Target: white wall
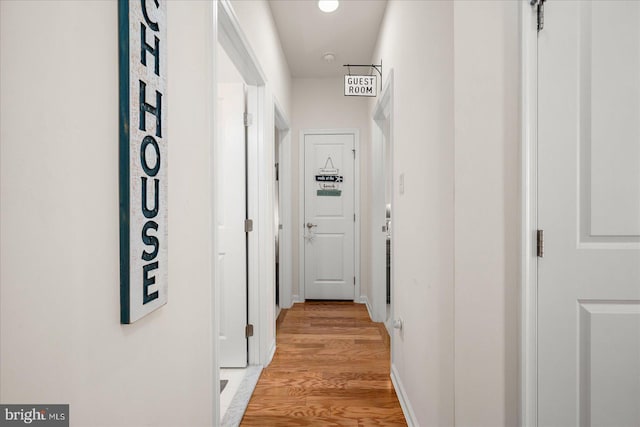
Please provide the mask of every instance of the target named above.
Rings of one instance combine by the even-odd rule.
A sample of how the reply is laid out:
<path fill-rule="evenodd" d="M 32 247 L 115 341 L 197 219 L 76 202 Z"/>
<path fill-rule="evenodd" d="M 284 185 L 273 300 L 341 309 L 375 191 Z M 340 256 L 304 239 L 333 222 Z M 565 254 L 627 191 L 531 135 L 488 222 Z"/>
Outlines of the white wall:
<path fill-rule="evenodd" d="M 119 325 L 118 123 L 118 42 L 117 2 L 4 2 L 0 3 L 0 148 L 1 152 L 0 355 L 0 400 L 4 403 L 70 403 L 71 425 L 82 426 L 207 426 L 213 424 L 215 391 L 212 311 L 210 135 L 211 101 L 211 12 L 208 4 L 200 1 L 168 2 L 168 76 L 167 108 L 169 156 L 169 304 L 131 325 Z"/>
<path fill-rule="evenodd" d="M 268 2 L 264 0 L 231 0 L 232 6 L 250 45 L 251 45 L 266 76 L 268 86 L 287 116 L 291 121 L 291 98 L 292 82 L 289 67 L 282 49 L 279 37 Z"/>
<path fill-rule="evenodd" d="M 394 265 L 393 275 L 394 291 L 394 315 L 404 320 L 403 334 L 395 332 L 392 349 L 395 368 L 420 426 L 445 426 L 454 424 L 454 338 L 454 300 L 453 229 L 454 225 L 453 182 L 454 172 L 453 129 L 453 2 L 437 2 L 392 1 L 388 3 L 373 61 L 383 60 L 383 75 L 388 77 L 390 69 L 394 69 L 394 157 L 393 161 L 395 189 L 393 201 Z M 399 174 L 404 174 L 405 194 L 398 194 Z"/>
<path fill-rule="evenodd" d="M 386 74 L 393 67 L 395 75 L 394 130 L 394 255 L 395 317 L 404 318 L 404 334 L 395 333 L 393 349 L 394 364 L 403 390 L 418 425 L 500 426 L 517 425 L 518 397 L 518 349 L 519 205 L 519 128 L 519 2 L 484 1 L 432 2 L 393 1 L 388 4 L 374 59 L 382 58 Z M 405 195 L 397 194 L 400 173 L 405 173 Z"/>
<path fill-rule="evenodd" d="M 518 425 L 518 373 L 520 229 L 520 77 L 519 3 L 512 1 L 454 1 L 455 85 L 455 202 L 456 206 L 455 241 L 455 321 L 456 340 L 455 389 L 456 425 L 482 427 Z"/>
<path fill-rule="evenodd" d="M 359 129 L 360 152 L 357 156 L 360 166 L 360 195 L 361 214 L 360 218 L 361 240 L 361 260 L 360 269 L 361 295 L 369 296 L 370 268 L 368 253 L 370 237 L 368 232 L 370 223 L 369 198 L 370 167 L 369 163 L 370 131 L 370 117 L 367 98 L 345 97 L 343 87 L 343 77 L 338 78 L 310 79 L 297 78 L 293 80 L 292 156 L 293 162 L 292 174 L 293 178 L 292 192 L 293 196 L 293 272 L 294 284 L 292 293 L 300 296 L 299 271 L 299 250 L 301 226 L 304 213 L 299 211 L 300 181 L 301 167 L 298 163 L 300 148 L 300 131 L 308 129 L 341 129 L 352 128 Z"/>

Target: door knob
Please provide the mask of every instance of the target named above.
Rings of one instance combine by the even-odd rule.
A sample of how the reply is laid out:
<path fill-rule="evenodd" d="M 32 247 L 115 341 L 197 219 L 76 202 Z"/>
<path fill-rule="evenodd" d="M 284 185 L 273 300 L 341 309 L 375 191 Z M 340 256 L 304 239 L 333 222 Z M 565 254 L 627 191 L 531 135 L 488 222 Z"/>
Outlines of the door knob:
<path fill-rule="evenodd" d="M 308 226 L 306 227 L 310 229 L 314 227 L 317 227 L 317 224 L 313 224 L 309 222 L 305 225 Z"/>

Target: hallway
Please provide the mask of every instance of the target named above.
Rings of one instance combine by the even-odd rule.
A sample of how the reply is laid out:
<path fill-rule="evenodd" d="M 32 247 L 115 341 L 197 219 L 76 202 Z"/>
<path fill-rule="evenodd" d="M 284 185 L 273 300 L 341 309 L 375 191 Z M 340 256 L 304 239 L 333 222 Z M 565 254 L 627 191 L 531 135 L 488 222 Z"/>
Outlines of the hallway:
<path fill-rule="evenodd" d="M 406 425 L 402 411 L 389 376 L 389 338 L 383 324 L 370 321 L 365 305 L 348 302 L 307 302 L 282 311 L 278 320 L 277 333 L 277 351 L 272 362 L 263 372 L 247 409 L 241 425 L 246 426 L 284 425 L 291 426 L 316 425 L 331 426 Z"/>
<path fill-rule="evenodd" d="M 0 424 L 61 406 L 70 427 L 226 427 L 228 418 L 248 426 L 346 425 L 473 426 L 640 426 L 640 1 L 452 0 L 190 0 L 0 1 Z M 230 381 L 222 396 L 220 380 Z"/>

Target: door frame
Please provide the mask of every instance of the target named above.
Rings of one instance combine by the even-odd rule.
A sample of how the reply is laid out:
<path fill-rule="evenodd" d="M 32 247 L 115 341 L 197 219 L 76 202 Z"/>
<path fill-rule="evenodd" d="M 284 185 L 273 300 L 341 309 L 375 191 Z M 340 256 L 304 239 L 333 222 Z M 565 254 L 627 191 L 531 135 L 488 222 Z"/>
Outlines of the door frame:
<path fill-rule="evenodd" d="M 386 161 L 384 151 L 381 159 L 381 164 L 376 165 L 374 151 L 380 149 L 378 145 L 382 144 L 384 134 L 377 124 L 381 120 L 389 120 L 389 136 L 388 141 L 390 156 L 389 163 L 392 167 L 386 172 L 384 185 L 386 186 L 386 179 L 391 179 L 392 218 L 393 222 L 393 198 L 394 188 L 393 159 L 394 155 L 393 134 L 394 125 L 393 120 L 393 69 L 391 69 L 380 97 L 376 103 L 371 117 L 373 122 L 372 143 L 372 173 L 380 169 L 384 170 Z M 393 246 L 393 232 L 391 238 L 391 290 L 391 310 L 389 316 L 390 322 L 387 322 L 386 303 L 386 277 L 382 278 L 374 274 L 371 275 L 373 303 L 369 310 L 375 322 L 384 322 L 393 340 L 392 325 L 393 313 L 393 299 L 394 295 L 393 276 L 394 267 Z M 370 229 L 372 246 L 377 242 L 376 236 L 381 232 L 381 223 L 373 223 Z M 375 197 L 371 197 L 372 208 L 376 210 L 382 208 L 374 204 Z M 381 250 L 386 252 L 386 247 Z M 381 248 L 375 248 L 378 252 Z M 371 268 L 375 267 L 373 262 Z M 367 304 L 372 303 L 367 300 Z M 383 205 L 382 209 L 387 208 Z M 372 222 L 376 219 L 372 218 Z"/>
<path fill-rule="evenodd" d="M 291 137 L 290 124 L 283 110 L 278 101 L 274 97 L 274 126 L 279 130 L 279 141 L 274 141 L 274 144 L 280 144 L 279 154 L 280 158 L 276 159 L 280 165 L 279 174 L 279 190 L 280 199 L 279 204 L 280 222 L 283 226 L 279 242 L 279 280 L 280 286 L 279 297 L 280 307 L 287 309 L 292 306 L 292 261 L 293 257 L 292 252 L 292 208 Z"/>
<path fill-rule="evenodd" d="M 538 179 L 537 162 L 537 151 L 538 147 L 537 132 L 538 125 L 537 118 L 538 101 L 537 97 L 538 81 L 537 71 L 538 65 L 537 57 L 538 41 L 536 6 L 530 4 L 528 0 L 521 0 L 521 105 L 521 210 L 522 214 L 521 231 L 521 260 L 520 361 L 520 425 L 525 426 L 538 426 L 537 413 L 538 409 L 537 392 L 538 363 L 537 358 L 537 316 L 538 306 L 537 295 L 538 279 L 537 275 L 538 263 L 536 248 L 536 233 L 538 226 L 537 209 L 538 205 L 537 184 Z"/>
<path fill-rule="evenodd" d="M 267 199 L 272 193 L 272 162 L 273 154 L 269 157 L 268 148 L 273 148 L 273 122 L 270 133 L 268 120 L 273 118 L 268 113 L 269 98 L 265 74 L 242 29 L 229 0 L 219 0 L 214 3 L 214 16 L 216 24 L 213 37 L 214 41 L 214 61 L 217 61 L 217 47 L 221 45 L 242 76 L 248 88 L 247 94 L 248 112 L 253 118 L 253 124 L 249 128 L 247 134 L 248 139 L 247 152 L 248 161 L 247 170 L 247 187 L 248 217 L 254 220 L 254 231 L 249 233 L 248 246 L 248 322 L 254 325 L 254 335 L 248 338 L 248 365 L 267 365 L 275 351 L 275 338 L 268 343 L 268 332 L 276 324 L 270 325 L 269 319 L 274 318 L 275 304 L 269 304 L 275 297 L 272 292 L 271 299 L 264 290 L 274 286 L 275 277 L 271 278 L 266 272 L 274 271 L 274 249 L 270 245 L 273 231 L 272 216 L 272 199 Z M 220 311 L 220 283 L 217 264 L 214 260 L 215 271 L 214 286 L 215 308 L 214 318 Z M 214 138 L 213 157 L 212 163 L 217 171 L 217 163 L 221 160 L 218 154 L 218 141 Z M 220 209 L 216 202 L 212 193 L 214 224 L 216 224 Z M 214 339 L 218 339 L 220 322 L 214 321 Z M 214 193 L 223 182 L 219 182 L 213 175 Z M 219 350 L 216 349 L 215 370 L 219 369 Z M 214 235 L 214 255 L 218 250 L 218 238 Z M 217 130 L 218 121 L 214 112 L 213 131 Z M 215 71 L 212 76 L 214 88 L 218 83 Z"/>
<path fill-rule="evenodd" d="M 348 134 L 354 136 L 354 148 L 356 152 L 354 163 L 354 212 L 356 216 L 356 220 L 354 223 L 354 271 L 356 283 L 354 287 L 354 296 L 353 301 L 357 303 L 362 303 L 360 276 L 360 226 L 361 222 L 360 207 L 360 154 L 359 129 L 351 128 L 345 129 L 306 129 L 300 131 L 299 142 L 299 186 L 298 190 L 299 206 L 299 225 L 303 231 L 299 235 L 298 241 L 299 245 L 299 297 L 301 301 L 305 301 L 305 241 L 304 237 L 305 197 L 305 176 L 304 171 L 306 146 L 305 141 L 306 135 L 319 135 Z"/>

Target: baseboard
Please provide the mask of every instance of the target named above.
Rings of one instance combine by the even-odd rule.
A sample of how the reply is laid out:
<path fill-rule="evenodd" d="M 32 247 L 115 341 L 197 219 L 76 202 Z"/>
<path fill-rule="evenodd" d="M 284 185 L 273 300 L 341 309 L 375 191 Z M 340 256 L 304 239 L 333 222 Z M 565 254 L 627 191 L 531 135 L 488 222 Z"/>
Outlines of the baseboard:
<path fill-rule="evenodd" d="M 400 377 L 394 364 L 392 364 L 391 373 L 391 379 L 398 398 L 406 420 L 409 427 L 419 426 L 413 410 L 405 390 L 402 384 Z"/>
<path fill-rule="evenodd" d="M 360 303 L 366 304 L 364 305 L 366 306 L 370 319 L 374 322 L 375 322 L 373 314 L 373 311 L 371 307 L 367 297 L 365 296 L 361 296 L 360 299 Z"/>
<path fill-rule="evenodd" d="M 275 338 L 272 342 L 268 355 L 266 362 L 264 365 L 265 367 L 269 365 L 273 359 L 274 356 L 276 351 L 276 341 Z"/>
<path fill-rule="evenodd" d="M 299 303 L 301 303 L 305 301 L 301 299 L 299 295 L 292 295 L 291 300 L 292 304 Z"/>
<path fill-rule="evenodd" d="M 393 333 L 393 320 L 392 318 L 388 318 L 384 323 L 388 333 L 389 333 L 390 337 Z"/>

